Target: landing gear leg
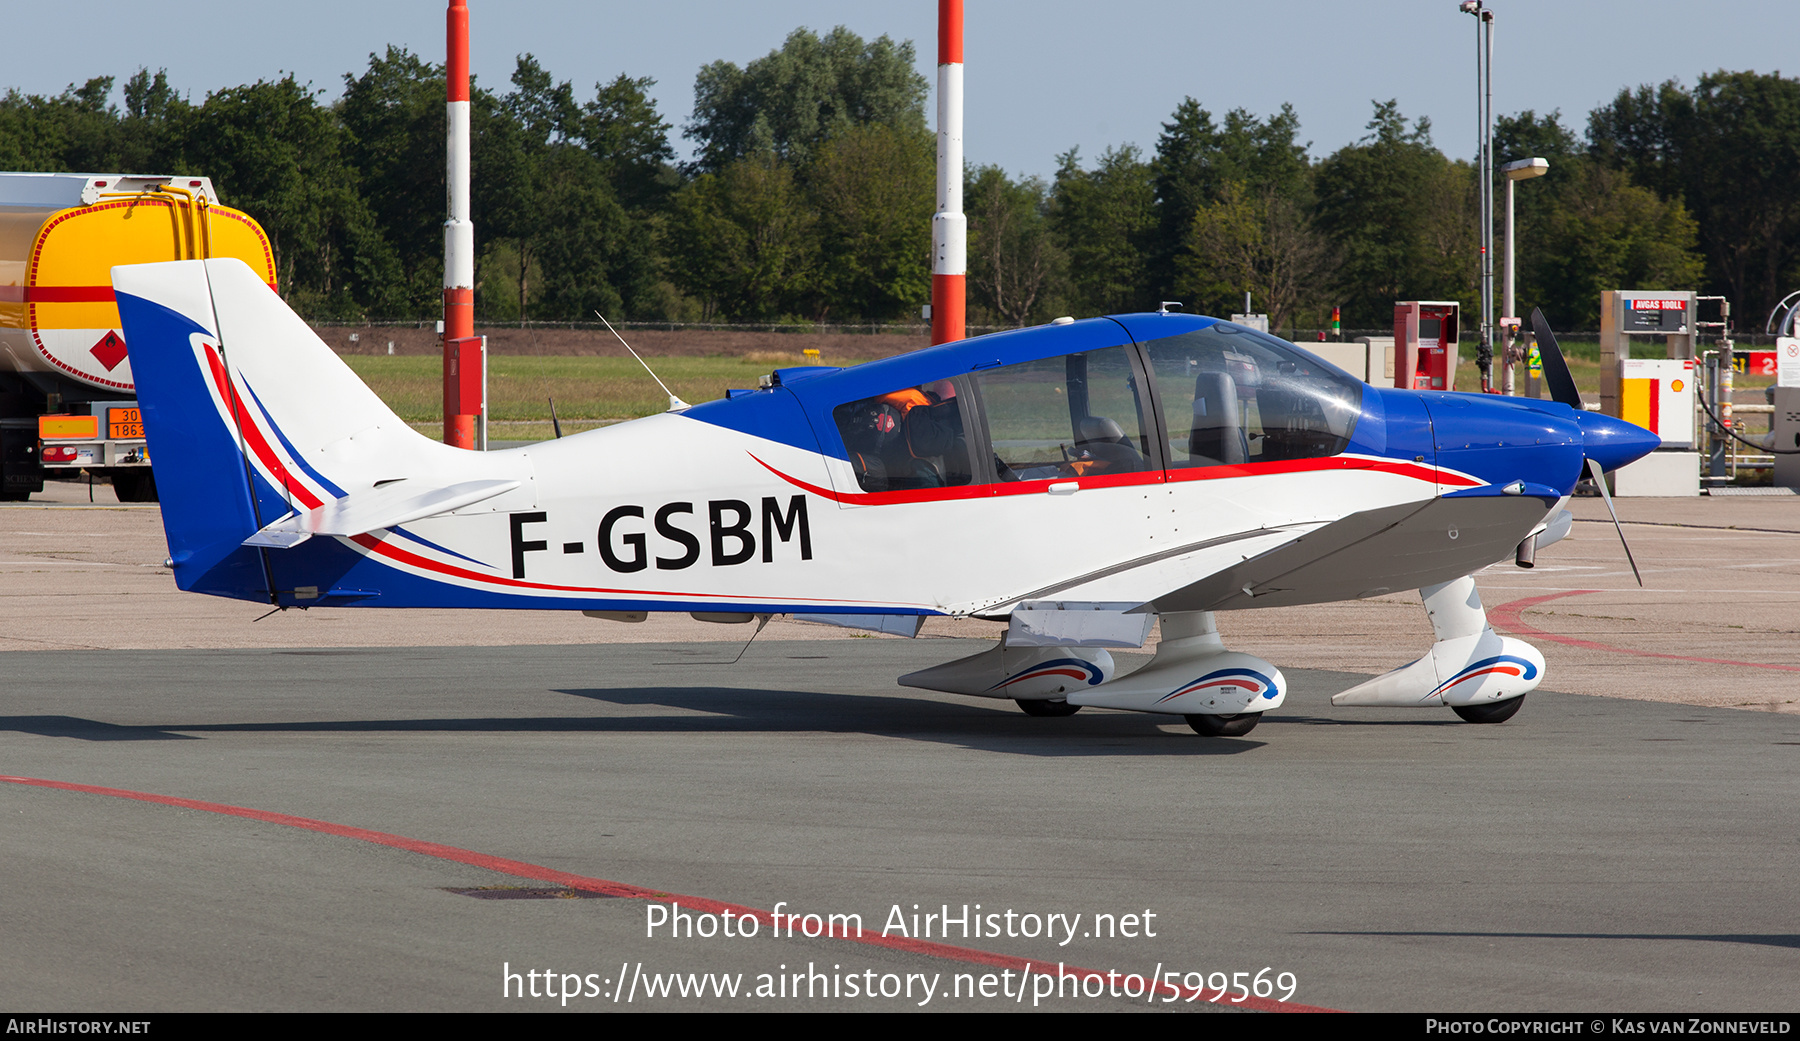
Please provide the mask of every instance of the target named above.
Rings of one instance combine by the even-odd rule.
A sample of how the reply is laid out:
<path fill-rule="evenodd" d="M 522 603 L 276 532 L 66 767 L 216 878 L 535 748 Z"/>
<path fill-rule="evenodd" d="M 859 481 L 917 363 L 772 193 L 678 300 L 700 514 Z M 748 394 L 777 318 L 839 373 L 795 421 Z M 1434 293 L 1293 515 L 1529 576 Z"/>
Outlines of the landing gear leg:
<path fill-rule="evenodd" d="M 1413 662 L 1333 696 L 1333 704 L 1406 707 L 1447 706 L 1468 722 L 1500 723 L 1517 713 L 1524 695 L 1538 686 L 1544 674 L 1544 658 L 1534 647 L 1516 638 L 1500 636 L 1490 627 L 1472 577 L 1465 577 L 1446 583 L 1420 589 L 1436 640 L 1429 652 Z"/>
<path fill-rule="evenodd" d="M 1182 716 L 1197 733 L 1208 736 L 1242 736 L 1255 727 L 1264 712 L 1281 707 L 1288 686 L 1280 670 L 1260 657 L 1226 650 L 1211 611 L 1161 613 L 1161 639 L 1152 662 L 1120 679 L 1068 694 L 1071 703 Z"/>

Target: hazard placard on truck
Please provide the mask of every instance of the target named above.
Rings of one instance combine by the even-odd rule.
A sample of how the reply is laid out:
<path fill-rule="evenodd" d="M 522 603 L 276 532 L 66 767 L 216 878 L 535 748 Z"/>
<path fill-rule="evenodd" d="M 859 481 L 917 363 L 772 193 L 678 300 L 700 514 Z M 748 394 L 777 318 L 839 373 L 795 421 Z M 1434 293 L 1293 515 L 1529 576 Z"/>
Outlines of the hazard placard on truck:
<path fill-rule="evenodd" d="M 220 204 L 209 178 L 90 174 L 0 173 L 0 499 L 18 501 L 41 489 L 46 474 L 86 472 L 110 478 L 120 501 L 155 501 L 154 471 L 144 443 L 129 355 L 113 295 L 110 272 L 114 265 L 225 256 L 240 258 L 274 288 L 277 277 L 268 238 L 254 218 Z"/>

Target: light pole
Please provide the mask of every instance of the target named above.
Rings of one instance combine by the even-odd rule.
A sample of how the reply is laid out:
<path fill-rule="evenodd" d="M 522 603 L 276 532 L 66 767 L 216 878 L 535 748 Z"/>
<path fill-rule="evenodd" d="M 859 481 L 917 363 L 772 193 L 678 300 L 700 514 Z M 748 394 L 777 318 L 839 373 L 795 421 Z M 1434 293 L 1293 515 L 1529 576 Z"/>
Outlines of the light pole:
<path fill-rule="evenodd" d="M 1515 272 L 1516 250 L 1514 195 L 1515 182 L 1540 176 L 1548 172 L 1548 163 L 1546 159 L 1535 157 L 1503 164 L 1501 171 L 1506 179 L 1506 222 L 1505 229 L 1506 249 L 1503 310 L 1502 322 L 1507 326 L 1507 342 L 1502 364 L 1501 394 L 1513 394 L 1513 365 L 1515 361 L 1515 341 L 1519 324 L 1515 302 Z"/>
<path fill-rule="evenodd" d="M 1491 78 L 1494 18 L 1493 12 L 1485 8 L 1482 0 L 1462 0 L 1459 9 L 1477 18 L 1478 125 L 1480 130 L 1478 165 L 1480 184 L 1480 255 L 1481 263 L 1480 286 L 1481 303 L 1480 338 L 1477 357 L 1483 392 L 1492 392 L 1491 376 L 1494 338 L 1493 305 L 1493 196 Z"/>

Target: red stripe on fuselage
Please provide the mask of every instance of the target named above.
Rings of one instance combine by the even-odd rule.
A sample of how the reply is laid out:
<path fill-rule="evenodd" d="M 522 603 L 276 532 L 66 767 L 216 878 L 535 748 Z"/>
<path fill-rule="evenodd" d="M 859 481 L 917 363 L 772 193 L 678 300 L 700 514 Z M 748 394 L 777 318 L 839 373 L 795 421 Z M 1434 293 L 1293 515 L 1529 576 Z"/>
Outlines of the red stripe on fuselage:
<path fill-rule="evenodd" d="M 1171 470 L 1152 470 L 1129 473 L 1048 479 L 874 493 L 842 493 L 814 485 L 787 474 L 749 453 L 756 462 L 791 485 L 846 505 L 883 505 L 947 501 L 1043 493 L 1055 484 L 1077 483 L 1082 489 L 1210 480 L 1281 474 L 1357 470 L 1376 470 L 1428 483 L 1467 487 L 1479 486 L 1482 482 L 1463 475 L 1415 463 L 1348 456 Z"/>
<path fill-rule="evenodd" d="M 768 601 L 813 603 L 837 605 L 853 604 L 866 606 L 868 601 L 793 596 L 773 597 L 617 588 L 589 587 L 534 582 L 497 576 L 482 575 L 456 566 L 434 561 L 397 547 L 366 533 L 349 537 L 351 541 L 378 555 L 406 564 L 452 577 L 521 589 L 573 593 L 594 593 L 635 597 L 650 597 L 697 600 L 721 600 L 735 603 Z M 927 605 L 890 603 L 882 606 L 912 609 Z"/>

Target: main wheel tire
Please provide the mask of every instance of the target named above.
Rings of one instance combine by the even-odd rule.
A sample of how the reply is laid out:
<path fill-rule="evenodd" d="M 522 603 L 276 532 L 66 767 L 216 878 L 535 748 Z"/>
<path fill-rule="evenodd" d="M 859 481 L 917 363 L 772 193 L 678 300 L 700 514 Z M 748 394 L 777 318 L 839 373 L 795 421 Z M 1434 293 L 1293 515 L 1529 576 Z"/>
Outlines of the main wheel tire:
<path fill-rule="evenodd" d="M 1252 731 L 1260 720 L 1261 712 L 1227 715 L 1192 714 L 1184 716 L 1191 728 L 1203 736 L 1242 736 Z"/>
<path fill-rule="evenodd" d="M 1026 714 L 1036 717 L 1064 717 L 1071 716 L 1079 711 L 1082 706 L 1070 704 L 1066 700 L 1034 699 L 1017 699 L 1016 702 Z"/>
<path fill-rule="evenodd" d="M 123 503 L 157 502 L 157 493 L 153 473 L 147 469 L 121 472 L 115 471 L 111 477 L 116 497 Z"/>
<path fill-rule="evenodd" d="M 1469 705 L 1453 706 L 1453 711 L 1463 720 L 1471 723 L 1486 724 L 1502 723 L 1514 716 L 1524 702 L 1525 694 L 1501 701 Z"/>

